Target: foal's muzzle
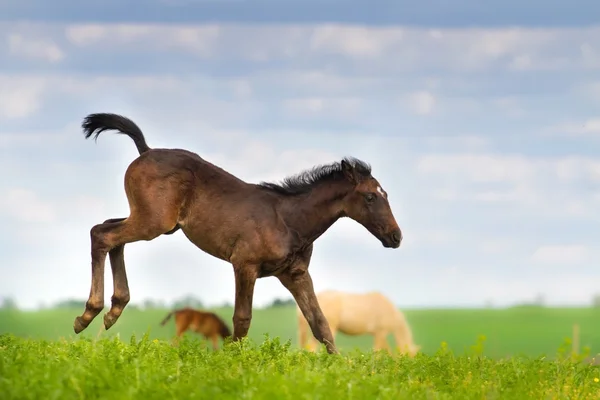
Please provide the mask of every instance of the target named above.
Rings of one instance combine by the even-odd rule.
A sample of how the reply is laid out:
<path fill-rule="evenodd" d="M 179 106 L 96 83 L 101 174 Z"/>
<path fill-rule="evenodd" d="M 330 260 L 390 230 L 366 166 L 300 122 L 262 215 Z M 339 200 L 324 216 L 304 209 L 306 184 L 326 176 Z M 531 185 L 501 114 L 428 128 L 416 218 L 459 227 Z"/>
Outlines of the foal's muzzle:
<path fill-rule="evenodd" d="M 381 241 L 384 247 L 389 248 L 394 248 L 394 249 L 399 247 L 403 238 L 402 232 L 399 228 L 388 233 L 383 237 Z"/>

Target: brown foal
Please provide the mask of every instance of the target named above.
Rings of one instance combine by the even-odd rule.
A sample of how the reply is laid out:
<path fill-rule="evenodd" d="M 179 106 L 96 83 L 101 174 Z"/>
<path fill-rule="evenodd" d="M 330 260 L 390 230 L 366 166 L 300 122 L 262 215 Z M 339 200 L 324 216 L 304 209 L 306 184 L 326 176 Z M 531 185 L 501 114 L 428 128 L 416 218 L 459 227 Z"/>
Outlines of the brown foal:
<path fill-rule="evenodd" d="M 221 318 L 213 312 L 198 310 L 197 310 L 188 307 L 171 311 L 161 322 L 161 326 L 164 326 L 170 319 L 173 315 L 175 317 L 176 335 L 176 341 L 188 330 L 195 332 L 202 335 L 207 339 L 210 339 L 215 350 L 218 348 L 218 338 L 220 337 L 224 340 L 231 335 L 229 328 Z"/>
<path fill-rule="evenodd" d="M 360 223 L 387 248 L 399 248 L 403 236 L 389 205 L 386 192 L 372 175 L 369 164 L 354 158 L 345 158 L 339 162 L 317 167 L 285 179 L 281 184 L 269 183 L 251 184 L 240 179 L 192 152 L 181 149 L 150 149 L 140 128 L 128 118 L 110 113 L 89 114 L 81 124 L 86 138 L 111 130 L 127 135 L 134 141 L 140 156 L 131 162 L 125 173 L 124 183 L 131 214 L 126 218 L 109 219 L 91 228 L 92 288 L 83 313 L 74 320 L 74 333 L 82 332 L 104 308 L 104 275 L 105 261 L 108 254 L 112 271 L 114 291 L 110 310 L 104 316 L 105 330 L 114 325 L 130 300 L 130 295 L 124 261 L 124 245 L 142 240 L 150 241 L 163 234 L 170 235 L 180 229 L 189 240 L 206 253 L 232 264 L 235 278 L 235 295 L 232 340 L 236 341 L 247 335 L 251 322 L 254 287 L 257 278 L 275 276 L 289 290 L 309 324 L 314 337 L 326 346 L 328 353 L 338 353 L 330 328 L 319 306 L 308 269 L 313 249 L 313 242 L 341 217 L 348 217 Z"/>

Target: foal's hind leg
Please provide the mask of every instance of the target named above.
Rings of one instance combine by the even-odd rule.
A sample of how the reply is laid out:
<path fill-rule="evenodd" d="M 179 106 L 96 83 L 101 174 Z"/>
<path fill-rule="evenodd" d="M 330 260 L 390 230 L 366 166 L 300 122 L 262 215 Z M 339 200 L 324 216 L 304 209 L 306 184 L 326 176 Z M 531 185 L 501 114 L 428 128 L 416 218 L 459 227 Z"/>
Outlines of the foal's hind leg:
<path fill-rule="evenodd" d="M 149 219 L 131 217 L 124 220 L 117 219 L 101 224 L 95 225 L 91 230 L 92 281 L 90 294 L 83 314 L 74 320 L 74 330 L 76 334 L 84 330 L 100 312 L 104 306 L 104 270 L 107 253 L 114 249 L 111 259 L 111 266 L 117 273 L 114 283 L 117 302 L 115 308 L 115 302 L 107 315 L 107 319 L 114 324 L 118 318 L 124 306 L 121 301 L 128 297 L 128 290 L 123 259 L 123 246 L 128 243 L 144 240 L 148 241 L 153 239 L 172 228 L 172 223 L 167 229 L 164 223 L 157 223 Z M 112 262 L 114 259 L 114 267 Z"/>
<path fill-rule="evenodd" d="M 115 247 L 109 251 L 109 257 L 113 279 L 113 294 L 111 298 L 111 308 L 108 313 L 104 315 L 104 326 L 106 330 L 110 329 L 119 317 L 123 310 L 130 300 L 130 296 L 124 261 L 124 244 Z M 127 218 L 115 218 L 104 221 L 104 223 L 115 223 L 124 221 Z"/>
<path fill-rule="evenodd" d="M 108 313 L 104 315 L 104 325 L 106 330 L 110 329 L 121 315 L 125 307 L 129 302 L 130 296 L 124 260 L 124 250 L 125 244 L 119 245 L 109 251 L 109 256 L 113 278 L 113 294 L 111 298 L 111 308 Z"/>
<path fill-rule="evenodd" d="M 113 279 L 113 294 L 111 298 L 111 308 L 108 313 L 104 315 L 104 326 L 106 330 L 110 329 L 121 315 L 124 309 L 130 300 L 130 295 L 124 259 L 124 244 L 115 247 L 109 251 L 109 257 Z M 123 222 L 127 218 L 115 218 L 104 221 L 104 223 Z M 181 228 L 177 225 L 171 230 L 163 234 L 165 235 L 171 235 Z"/>

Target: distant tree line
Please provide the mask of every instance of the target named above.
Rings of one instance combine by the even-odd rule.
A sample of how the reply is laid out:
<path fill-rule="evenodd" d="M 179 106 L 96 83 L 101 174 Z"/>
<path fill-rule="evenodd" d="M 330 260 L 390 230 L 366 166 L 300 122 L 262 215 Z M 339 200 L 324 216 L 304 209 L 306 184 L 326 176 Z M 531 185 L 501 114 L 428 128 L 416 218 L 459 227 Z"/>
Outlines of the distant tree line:
<path fill-rule="evenodd" d="M 207 308 L 204 302 L 194 295 L 188 294 L 170 303 L 161 300 L 149 299 L 144 300 L 141 304 L 131 303 L 127 306 L 128 308 L 149 309 L 174 309 L 188 307 L 199 309 Z M 50 305 L 41 305 L 37 308 L 44 309 L 66 308 L 71 309 L 81 307 L 85 304 L 86 299 L 64 299 Z M 264 308 L 296 306 L 294 298 L 276 298 L 270 303 Z M 6 297 L 0 297 L 0 310 L 19 310 L 17 302 L 11 296 Z M 545 300 L 543 295 L 539 294 L 532 301 L 524 302 L 515 305 L 514 307 L 544 307 Z M 590 307 L 600 308 L 600 293 L 592 296 Z M 233 304 L 227 301 L 220 304 L 210 306 L 210 308 L 233 308 Z M 484 303 L 487 308 L 494 308 L 493 301 L 489 300 Z"/>
<path fill-rule="evenodd" d="M 127 308 L 149 309 L 175 309 L 187 307 L 198 309 L 202 309 L 206 308 L 205 302 L 190 293 L 170 303 L 161 300 L 149 299 L 144 300 L 141 304 L 130 303 Z M 71 309 L 81 307 L 85 304 L 86 299 L 64 299 L 49 305 L 41 305 L 37 308 L 43 309 L 45 308 L 58 309 Z M 0 302 L 0 310 L 18 310 L 18 303 L 11 297 L 3 297 Z M 284 299 L 276 298 L 265 308 L 292 306 L 296 304 L 293 298 Z M 233 308 L 233 304 L 227 301 L 212 307 L 223 308 Z"/>
<path fill-rule="evenodd" d="M 207 308 L 206 304 L 200 299 L 193 295 L 189 294 L 169 303 L 162 300 L 147 299 L 139 303 L 130 303 L 127 307 L 133 309 L 133 308 L 144 309 L 174 309 L 188 307 L 199 309 Z M 85 304 L 86 299 L 64 299 L 49 305 L 40 305 L 38 309 L 45 309 L 66 308 L 71 309 L 81 307 Z M 532 300 L 516 304 L 512 307 L 545 307 L 545 300 L 543 295 L 539 294 Z M 18 305 L 14 298 L 8 296 L 4 297 L 0 297 L 0 310 L 19 310 Z M 296 306 L 294 298 L 276 298 L 264 308 Z M 600 293 L 591 297 L 590 306 L 596 308 L 600 308 Z M 220 304 L 210 306 L 210 308 L 233 308 L 233 304 L 226 301 Z M 488 299 L 485 303 L 486 308 L 494 308 L 494 303 Z"/>
<path fill-rule="evenodd" d="M 280 299 L 278 298 L 274 300 L 273 301 L 268 307 L 280 307 L 291 306 L 295 306 L 296 304 L 295 300 L 292 298 L 284 299 Z"/>

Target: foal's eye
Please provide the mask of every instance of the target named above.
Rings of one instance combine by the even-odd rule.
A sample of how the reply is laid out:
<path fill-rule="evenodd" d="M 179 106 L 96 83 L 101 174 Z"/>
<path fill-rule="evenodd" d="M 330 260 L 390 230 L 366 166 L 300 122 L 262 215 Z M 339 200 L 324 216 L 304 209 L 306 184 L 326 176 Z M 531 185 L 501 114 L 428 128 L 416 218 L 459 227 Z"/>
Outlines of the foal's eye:
<path fill-rule="evenodd" d="M 365 195 L 365 198 L 368 203 L 373 203 L 371 202 L 375 201 L 376 197 L 373 193 L 369 193 Z"/>

